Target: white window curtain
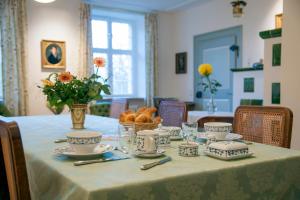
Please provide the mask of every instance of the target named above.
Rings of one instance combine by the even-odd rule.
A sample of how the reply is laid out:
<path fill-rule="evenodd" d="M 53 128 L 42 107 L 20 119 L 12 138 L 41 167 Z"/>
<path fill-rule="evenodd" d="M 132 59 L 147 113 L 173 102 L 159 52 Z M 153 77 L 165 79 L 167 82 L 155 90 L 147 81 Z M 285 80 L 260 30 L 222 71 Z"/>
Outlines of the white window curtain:
<path fill-rule="evenodd" d="M 158 66 L 157 50 L 158 42 L 158 29 L 157 18 L 157 14 L 151 13 L 145 15 L 145 20 L 146 48 L 146 101 L 148 106 L 153 106 L 153 98 L 156 94 L 157 92 L 157 88 Z"/>
<path fill-rule="evenodd" d="M 17 115 L 27 115 L 27 107 L 26 74 L 25 70 L 26 68 L 26 57 L 27 57 L 25 53 L 26 45 L 26 0 L 0 0 L 0 22 L 1 34 L 2 64 L 3 78 L 3 91 L 4 103 L 12 114 Z"/>
<path fill-rule="evenodd" d="M 91 7 L 90 5 L 85 3 L 81 3 L 80 10 L 80 38 L 79 59 L 79 65 L 80 63 L 78 76 L 82 78 L 83 77 L 90 76 L 93 72 L 94 68 L 93 67 L 93 63 L 92 58 L 93 60 L 92 51 L 92 37 L 91 16 Z"/>

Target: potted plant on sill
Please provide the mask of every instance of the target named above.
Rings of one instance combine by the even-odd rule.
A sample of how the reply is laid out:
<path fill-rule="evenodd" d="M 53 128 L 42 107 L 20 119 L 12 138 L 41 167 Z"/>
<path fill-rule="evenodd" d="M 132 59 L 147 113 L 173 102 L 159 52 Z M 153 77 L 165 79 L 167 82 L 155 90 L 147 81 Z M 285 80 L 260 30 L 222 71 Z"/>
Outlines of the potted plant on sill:
<path fill-rule="evenodd" d="M 43 86 L 38 86 L 47 97 L 47 101 L 50 106 L 59 109 L 63 108 L 66 104 L 68 106 L 71 112 L 72 121 L 74 129 L 83 129 L 84 127 L 85 115 L 87 108 L 88 103 L 94 100 L 99 100 L 103 98 L 101 94 L 103 92 L 109 95 L 110 93 L 110 87 L 107 83 L 107 79 L 103 79 L 98 73 L 98 69 L 105 66 L 105 59 L 98 57 L 94 59 L 94 64 L 97 70 L 94 74 L 87 78 L 79 79 L 75 76 L 74 76 L 69 72 L 51 73 L 46 79 L 42 80 Z"/>

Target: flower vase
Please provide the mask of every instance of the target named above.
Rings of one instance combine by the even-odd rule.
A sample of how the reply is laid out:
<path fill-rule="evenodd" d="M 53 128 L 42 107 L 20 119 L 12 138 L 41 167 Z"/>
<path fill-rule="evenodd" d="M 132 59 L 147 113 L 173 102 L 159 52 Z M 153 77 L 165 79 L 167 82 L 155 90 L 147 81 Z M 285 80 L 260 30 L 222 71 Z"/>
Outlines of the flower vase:
<path fill-rule="evenodd" d="M 87 108 L 87 105 L 85 104 L 73 104 L 71 108 L 71 116 L 73 125 L 73 129 L 84 129 L 85 116 Z"/>
<path fill-rule="evenodd" d="M 207 109 L 209 114 L 214 114 L 217 110 L 217 106 L 215 102 L 214 96 L 212 94 L 211 97 L 207 105 Z"/>
<path fill-rule="evenodd" d="M 49 105 L 51 104 L 49 103 L 47 103 L 47 108 L 48 106 L 49 110 L 51 110 L 53 114 L 58 115 L 62 113 L 64 109 L 64 106 L 57 107 Z"/>

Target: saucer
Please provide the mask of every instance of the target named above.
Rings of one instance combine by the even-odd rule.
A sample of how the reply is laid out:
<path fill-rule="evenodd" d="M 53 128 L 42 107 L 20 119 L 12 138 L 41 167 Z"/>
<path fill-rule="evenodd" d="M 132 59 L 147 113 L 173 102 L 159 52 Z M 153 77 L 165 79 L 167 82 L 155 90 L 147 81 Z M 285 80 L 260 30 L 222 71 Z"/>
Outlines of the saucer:
<path fill-rule="evenodd" d="M 113 150 L 113 147 L 110 145 L 100 144 L 95 148 L 94 152 L 82 154 L 75 152 L 69 145 L 61 147 L 56 148 L 54 151 L 55 154 L 60 155 L 66 156 L 70 158 L 78 159 L 82 159 L 96 157 L 103 155 L 105 153 Z"/>
<path fill-rule="evenodd" d="M 182 130 L 179 135 L 175 136 L 170 136 L 170 140 L 172 141 L 176 141 L 183 140 L 184 139 L 182 135 L 183 135 Z"/>
<path fill-rule="evenodd" d="M 170 139 L 172 141 L 176 141 L 183 140 L 183 137 L 181 136 L 171 136 Z"/>
<path fill-rule="evenodd" d="M 219 141 L 230 141 L 239 140 L 243 138 L 243 136 L 239 134 L 233 133 L 228 133 L 224 139 L 222 140 L 216 140 Z M 206 139 L 207 140 L 209 134 L 205 133 L 201 133 L 197 135 L 197 139 L 201 139 L 200 140 Z"/>
<path fill-rule="evenodd" d="M 159 157 L 164 156 L 165 150 L 163 149 L 158 149 L 157 152 L 149 153 L 144 152 L 137 150 L 134 151 L 133 155 L 137 157 L 144 158 L 155 158 Z"/>

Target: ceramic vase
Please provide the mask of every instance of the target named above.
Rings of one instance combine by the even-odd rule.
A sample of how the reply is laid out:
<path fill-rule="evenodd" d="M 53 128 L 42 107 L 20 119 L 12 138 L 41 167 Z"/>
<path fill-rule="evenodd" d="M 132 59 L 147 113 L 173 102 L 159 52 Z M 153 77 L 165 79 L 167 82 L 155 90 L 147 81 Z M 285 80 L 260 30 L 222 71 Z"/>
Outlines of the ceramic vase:
<path fill-rule="evenodd" d="M 87 108 L 87 105 L 85 104 L 74 104 L 71 108 L 71 116 L 74 130 L 75 129 L 82 129 L 84 128 L 85 116 Z"/>

